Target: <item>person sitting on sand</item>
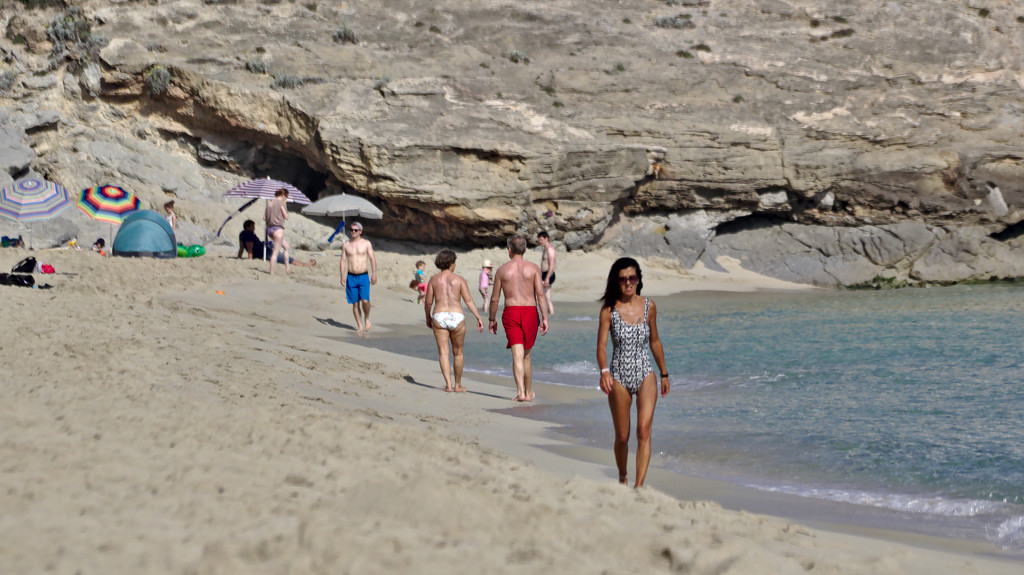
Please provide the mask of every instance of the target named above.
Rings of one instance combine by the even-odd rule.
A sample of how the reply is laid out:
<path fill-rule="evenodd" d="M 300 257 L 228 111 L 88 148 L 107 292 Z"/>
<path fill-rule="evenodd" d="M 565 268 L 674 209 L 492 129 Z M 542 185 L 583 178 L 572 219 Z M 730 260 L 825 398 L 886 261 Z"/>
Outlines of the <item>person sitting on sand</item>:
<path fill-rule="evenodd" d="M 463 392 L 467 390 L 461 384 L 464 361 L 463 349 L 466 330 L 465 326 L 464 303 L 476 318 L 478 332 L 483 332 L 483 323 L 469 290 L 468 284 L 464 278 L 454 273 L 457 255 L 451 249 L 444 249 L 435 257 L 435 265 L 441 272 L 433 276 L 428 282 L 424 305 L 427 326 L 433 330 L 439 354 L 439 364 L 445 383 L 444 392 Z M 454 372 L 454 386 L 453 388 L 450 370 Z M 452 354 L 449 359 L 449 346 Z"/>
<path fill-rule="evenodd" d="M 237 256 L 239 258 L 247 257 L 248 259 L 263 260 L 266 247 L 264 242 L 259 238 L 255 232 L 255 222 L 251 219 L 244 222 L 243 226 L 243 230 L 239 235 L 239 248 Z M 289 256 L 289 264 L 304 267 L 312 267 L 316 265 L 315 259 L 311 259 L 310 262 L 303 262 Z M 279 252 L 278 255 L 278 263 L 284 264 L 284 254 Z"/>
<path fill-rule="evenodd" d="M 607 394 L 614 428 L 614 452 L 620 483 L 628 484 L 627 467 L 630 432 L 630 413 L 634 395 L 636 396 L 637 418 L 636 488 L 643 487 L 650 460 L 653 417 L 658 397 L 658 388 L 648 352 L 652 353 L 660 372 L 660 391 L 663 398 L 669 391 L 670 383 L 656 322 L 657 310 L 654 301 L 640 296 L 643 286 L 641 268 L 636 260 L 625 257 L 616 260 L 609 272 L 600 312 L 596 359 L 600 372 L 600 389 Z M 611 364 L 607 363 L 607 347 L 610 336 L 613 349 Z"/>
<path fill-rule="evenodd" d="M 98 252 L 102 252 L 105 248 L 105 240 L 102 238 L 98 238 L 92 247 L 92 251 Z"/>

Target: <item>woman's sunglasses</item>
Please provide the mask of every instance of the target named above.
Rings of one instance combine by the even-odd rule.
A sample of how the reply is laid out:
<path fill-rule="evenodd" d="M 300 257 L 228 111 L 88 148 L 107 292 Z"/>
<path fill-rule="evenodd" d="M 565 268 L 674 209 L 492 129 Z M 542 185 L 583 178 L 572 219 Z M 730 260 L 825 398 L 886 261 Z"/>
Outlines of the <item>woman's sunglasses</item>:
<path fill-rule="evenodd" d="M 639 275 L 632 275 L 630 276 L 622 276 L 618 277 L 618 282 L 623 285 L 627 284 L 636 285 L 639 281 Z"/>

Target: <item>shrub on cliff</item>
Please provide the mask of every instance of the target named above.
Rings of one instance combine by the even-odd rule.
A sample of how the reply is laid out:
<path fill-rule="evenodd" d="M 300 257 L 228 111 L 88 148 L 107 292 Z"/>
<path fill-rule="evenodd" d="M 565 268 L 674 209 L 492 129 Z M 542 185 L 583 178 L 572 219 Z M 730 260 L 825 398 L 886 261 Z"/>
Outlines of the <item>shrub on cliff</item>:
<path fill-rule="evenodd" d="M 687 14 L 680 14 L 675 16 L 663 16 L 656 18 L 654 22 L 655 26 L 662 28 L 685 29 L 691 29 L 697 27 L 691 20 L 691 15 Z"/>
<path fill-rule="evenodd" d="M 334 30 L 333 37 L 334 41 L 340 43 L 348 43 L 357 44 L 359 41 L 357 34 L 350 28 L 346 25 L 343 25 Z"/>
<path fill-rule="evenodd" d="M 66 7 L 66 0 L 20 0 L 21 3 L 27 8 L 56 7 Z"/>
<path fill-rule="evenodd" d="M 169 89 L 171 78 L 171 74 L 164 66 L 158 65 L 154 65 L 144 73 L 144 80 L 147 88 L 152 95 L 158 95 L 164 93 Z"/>
<path fill-rule="evenodd" d="M 91 31 L 92 20 L 86 16 L 83 10 L 77 6 L 70 6 L 53 20 L 46 30 L 48 38 L 53 44 L 50 55 L 50 65 L 55 68 L 66 60 L 71 62 L 76 67 L 83 67 L 85 63 L 96 59 L 99 49 L 109 44 L 109 39 L 103 36 L 93 35 Z"/>
<path fill-rule="evenodd" d="M 530 61 L 526 54 L 518 50 L 513 50 L 509 56 L 509 61 L 516 63 L 523 63 L 528 64 Z"/>
<path fill-rule="evenodd" d="M 271 87 L 289 89 L 299 87 L 306 84 L 320 84 L 327 81 L 321 77 L 302 77 L 291 74 L 286 74 L 276 73 Z"/>
<path fill-rule="evenodd" d="M 269 65 L 260 58 L 259 57 L 246 61 L 245 67 L 250 72 L 258 74 L 267 74 L 271 71 Z"/>
<path fill-rule="evenodd" d="M 17 73 L 13 70 L 4 70 L 0 75 L 0 93 L 7 93 L 12 88 L 17 77 Z"/>

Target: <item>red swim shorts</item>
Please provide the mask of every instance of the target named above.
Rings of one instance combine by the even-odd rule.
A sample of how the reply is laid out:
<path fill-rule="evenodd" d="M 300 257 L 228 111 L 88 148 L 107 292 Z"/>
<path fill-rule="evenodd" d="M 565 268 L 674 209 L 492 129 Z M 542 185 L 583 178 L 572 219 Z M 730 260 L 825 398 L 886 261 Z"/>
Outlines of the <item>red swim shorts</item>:
<path fill-rule="evenodd" d="M 539 325 L 539 315 L 535 306 L 513 306 L 504 308 L 502 316 L 502 323 L 508 343 L 506 348 L 510 348 L 516 344 L 523 344 L 526 350 L 532 349 L 537 337 Z"/>

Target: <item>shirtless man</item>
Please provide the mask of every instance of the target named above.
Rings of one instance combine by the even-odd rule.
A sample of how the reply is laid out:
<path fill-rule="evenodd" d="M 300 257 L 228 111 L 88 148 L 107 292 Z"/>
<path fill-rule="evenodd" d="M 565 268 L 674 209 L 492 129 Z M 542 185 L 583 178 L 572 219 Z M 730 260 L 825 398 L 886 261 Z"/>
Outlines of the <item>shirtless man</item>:
<path fill-rule="evenodd" d="M 444 249 L 435 257 L 435 265 L 441 272 L 433 276 L 428 282 L 424 305 L 427 326 L 433 330 L 439 353 L 439 364 L 445 383 L 445 392 L 466 392 L 461 383 L 464 361 L 463 348 L 466 330 L 463 304 L 467 305 L 477 321 L 477 332 L 483 332 L 483 323 L 470 294 L 468 284 L 464 278 L 454 273 L 455 267 L 456 255 L 451 249 Z M 454 387 L 449 371 L 451 367 L 454 372 Z M 454 361 L 450 362 L 449 347 L 451 348 L 451 357 Z"/>
<path fill-rule="evenodd" d="M 376 261 L 371 243 L 362 236 L 363 226 L 357 221 L 350 225 L 350 233 L 351 239 L 343 245 L 340 263 L 341 286 L 345 289 L 347 301 L 353 306 L 353 314 L 355 318 L 357 334 L 362 335 L 369 332 L 371 328 L 369 318 L 371 306 L 369 299 L 369 290 L 371 285 L 375 285 L 377 280 L 376 267 Z"/>
<path fill-rule="evenodd" d="M 555 281 L 555 274 L 556 252 L 555 247 L 551 244 L 549 236 L 545 230 L 538 233 L 538 242 L 542 248 L 541 265 L 542 281 L 544 300 L 546 304 L 549 315 L 553 315 L 554 311 L 553 304 L 551 297 L 551 287 Z"/>
<path fill-rule="evenodd" d="M 513 373 L 517 389 L 516 401 L 532 401 L 535 397 L 532 387 L 532 369 L 530 352 L 536 340 L 538 328 L 538 301 L 542 301 L 543 293 L 540 268 L 535 264 L 526 261 L 523 256 L 526 250 L 526 239 L 519 234 L 508 239 L 507 244 L 510 261 L 504 264 L 495 272 L 493 289 L 489 306 L 489 332 L 497 334 L 496 314 L 501 293 L 505 298 L 502 322 L 513 358 Z M 548 331 L 547 306 L 541 305 L 539 326 L 542 336 Z"/>

